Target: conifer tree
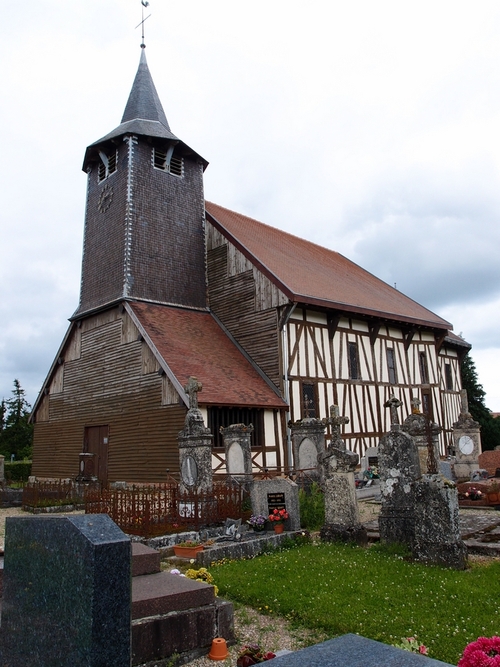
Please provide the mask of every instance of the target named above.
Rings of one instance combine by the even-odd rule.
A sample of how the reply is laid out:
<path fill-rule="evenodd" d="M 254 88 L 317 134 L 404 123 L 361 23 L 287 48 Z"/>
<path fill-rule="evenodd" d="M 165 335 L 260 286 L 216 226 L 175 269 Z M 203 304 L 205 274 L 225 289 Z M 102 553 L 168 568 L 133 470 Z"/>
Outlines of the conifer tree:
<path fill-rule="evenodd" d="M 32 452 L 33 426 L 29 421 L 31 407 L 25 397 L 25 392 L 22 388 L 19 380 L 15 379 L 11 398 L 2 400 L 0 411 L 0 453 L 10 460 L 13 454 L 16 460 L 27 458 L 31 458 Z"/>
<path fill-rule="evenodd" d="M 486 407 L 485 400 L 486 393 L 479 381 L 477 371 L 473 359 L 468 352 L 462 363 L 461 369 L 462 387 L 467 390 L 469 411 L 475 421 L 479 422 L 481 426 L 481 442 L 483 451 L 487 450 L 491 450 L 500 445 L 500 419 L 493 418 L 490 410 Z"/>

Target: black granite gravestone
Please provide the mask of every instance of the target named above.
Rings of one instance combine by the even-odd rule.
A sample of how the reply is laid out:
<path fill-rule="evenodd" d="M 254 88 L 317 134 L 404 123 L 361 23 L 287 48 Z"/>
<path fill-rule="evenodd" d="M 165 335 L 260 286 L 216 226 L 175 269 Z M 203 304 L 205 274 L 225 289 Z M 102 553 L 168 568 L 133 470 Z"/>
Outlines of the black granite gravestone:
<path fill-rule="evenodd" d="M 79 515 L 70 517 L 24 517 L 6 518 L 4 585 L 0 634 L 0 664 L 4 667 L 127 667 L 130 663 L 131 576 L 130 572 L 131 554 L 130 540 L 107 515 Z"/>

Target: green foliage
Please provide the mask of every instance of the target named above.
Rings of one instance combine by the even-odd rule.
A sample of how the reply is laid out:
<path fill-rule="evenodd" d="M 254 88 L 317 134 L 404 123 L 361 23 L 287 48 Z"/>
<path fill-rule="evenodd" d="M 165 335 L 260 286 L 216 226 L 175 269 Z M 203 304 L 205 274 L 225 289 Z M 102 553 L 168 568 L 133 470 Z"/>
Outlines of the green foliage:
<path fill-rule="evenodd" d="M 498 633 L 500 618 L 497 587 L 491 584 L 500 578 L 500 561 L 463 571 L 427 566 L 407 561 L 402 553 L 391 555 L 385 548 L 367 549 L 341 544 L 311 544 L 243 561 L 231 561 L 212 570 L 222 596 L 291 620 L 302 626 L 324 631 L 331 637 L 347 633 L 357 633 L 390 645 L 399 642 L 402 637 L 415 637 L 428 647 L 432 657 L 455 665 L 465 646 L 479 636 L 490 636 Z"/>
<path fill-rule="evenodd" d="M 299 502 L 301 522 L 301 527 L 310 530 L 318 530 L 325 524 L 325 516 L 324 495 L 319 485 L 314 481 L 309 490 L 299 489 Z"/>
<path fill-rule="evenodd" d="M 30 459 L 32 455 L 33 429 L 33 425 L 29 423 L 30 411 L 31 405 L 26 401 L 25 393 L 20 384 L 19 380 L 15 379 L 14 382 L 13 397 L 9 399 L 3 399 L 0 405 L 0 453 L 10 460 L 13 454 L 16 460 Z"/>
<path fill-rule="evenodd" d="M 461 371 L 462 387 L 467 390 L 469 410 L 474 420 L 478 422 L 481 426 L 481 441 L 483 451 L 487 450 L 491 450 L 500 445 L 500 420 L 493 418 L 490 411 L 485 404 L 485 397 L 486 393 L 479 382 L 475 364 L 468 352 L 461 365 Z"/>
<path fill-rule="evenodd" d="M 32 461 L 5 461 L 4 468 L 5 466 L 5 475 L 6 479 L 10 482 L 27 482 L 30 475 L 31 475 Z"/>

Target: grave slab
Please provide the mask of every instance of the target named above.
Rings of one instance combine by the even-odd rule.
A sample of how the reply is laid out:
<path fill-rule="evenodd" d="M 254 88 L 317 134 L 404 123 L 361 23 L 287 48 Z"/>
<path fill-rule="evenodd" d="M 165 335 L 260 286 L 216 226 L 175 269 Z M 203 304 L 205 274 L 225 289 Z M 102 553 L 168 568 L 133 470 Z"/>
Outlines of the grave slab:
<path fill-rule="evenodd" d="M 412 653 L 354 634 L 347 634 L 342 636 L 301 650 L 284 656 L 274 658 L 272 663 L 273 667 L 324 667 L 453 667 L 449 664 L 420 655 Z"/>
<path fill-rule="evenodd" d="M 0 634 L 0 664 L 5 667 L 123 667 L 130 664 L 130 573 L 131 551 L 130 540 L 107 515 L 79 515 L 68 517 L 10 517 L 6 519 L 6 529 L 3 600 Z"/>
<path fill-rule="evenodd" d="M 215 596 L 213 586 L 165 572 L 141 577 L 134 577 L 132 581 L 132 618 L 136 619 L 209 605 L 213 605 Z"/>

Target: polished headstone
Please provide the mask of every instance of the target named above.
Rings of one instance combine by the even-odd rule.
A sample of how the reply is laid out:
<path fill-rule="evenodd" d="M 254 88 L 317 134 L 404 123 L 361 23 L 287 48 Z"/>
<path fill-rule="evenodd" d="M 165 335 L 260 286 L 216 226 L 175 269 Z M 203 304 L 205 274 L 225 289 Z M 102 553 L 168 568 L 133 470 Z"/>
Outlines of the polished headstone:
<path fill-rule="evenodd" d="M 301 650 L 284 656 L 274 658 L 272 663 L 273 667 L 324 667 L 452 667 L 449 664 L 391 646 L 354 634 L 347 634 L 342 636 Z"/>
<path fill-rule="evenodd" d="M 0 664 L 4 667 L 124 667 L 130 665 L 130 618 L 131 590 L 130 573 L 131 551 L 130 540 L 107 515 L 77 515 L 62 517 L 13 517 L 6 520 L 4 587 L 0 635 Z"/>

